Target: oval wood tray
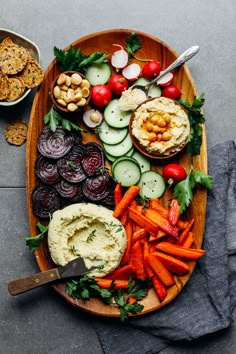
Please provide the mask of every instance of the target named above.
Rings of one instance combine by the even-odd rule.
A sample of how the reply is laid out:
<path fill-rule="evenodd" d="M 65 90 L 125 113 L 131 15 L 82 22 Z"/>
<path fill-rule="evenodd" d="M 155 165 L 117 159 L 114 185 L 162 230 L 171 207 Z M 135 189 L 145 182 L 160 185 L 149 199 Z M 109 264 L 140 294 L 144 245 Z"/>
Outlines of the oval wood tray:
<path fill-rule="evenodd" d="M 37 155 L 37 139 L 43 127 L 43 117 L 50 109 L 52 105 L 49 93 L 53 80 L 60 71 L 55 60 L 49 66 L 45 73 L 45 78 L 42 84 L 36 93 L 33 104 L 29 123 L 26 153 L 26 178 L 27 194 L 28 216 L 29 226 L 31 235 L 35 235 L 39 232 L 36 227 L 38 220 L 33 214 L 31 196 L 33 190 L 37 182 L 34 170 L 34 165 Z M 126 39 L 133 30 L 125 29 L 115 29 L 94 33 L 79 39 L 71 44 L 77 49 L 80 47 L 83 53 L 90 54 L 95 51 L 102 51 L 111 54 L 114 50 L 113 43 L 124 45 Z M 136 53 L 139 57 L 148 58 L 160 61 L 163 69 L 176 59 L 177 53 L 161 40 L 148 34 L 137 31 L 136 32 L 142 43 L 142 48 Z M 187 218 L 195 218 L 195 222 L 193 227 L 196 243 L 196 247 L 200 248 L 202 244 L 205 224 L 206 200 L 206 190 L 195 190 L 193 201 L 187 211 Z M 56 291 L 70 303 L 75 306 L 94 314 L 105 316 L 118 317 L 119 313 L 118 307 L 111 305 L 105 305 L 97 299 L 92 299 L 88 301 L 74 300 L 65 293 L 65 283 L 61 282 L 52 286 Z M 142 302 L 144 309 L 139 315 L 153 311 L 165 305 L 175 298 L 189 279 L 196 263 L 191 261 L 190 266 L 191 270 L 187 275 L 176 277 L 176 284 L 168 289 L 168 295 L 161 304 L 152 288 L 149 292 L 148 295 Z M 176 71 L 174 77 L 174 83 L 182 90 L 182 99 L 187 99 L 191 102 L 194 95 L 198 94 L 193 80 L 187 66 L 184 65 Z M 49 253 L 46 240 L 40 246 L 40 248 L 35 252 L 36 260 L 41 271 L 44 271 L 55 266 L 52 261 Z M 200 155 L 194 158 L 194 168 L 202 171 L 207 172 L 207 156 L 205 126 L 203 129 L 203 142 Z M 188 171 L 190 166 L 189 154 L 182 152 L 170 162 L 180 162 Z M 96 141 L 95 135 L 91 133 L 83 136 L 84 142 L 89 141 Z M 163 162 L 154 162 L 153 169 L 161 171 L 163 167 Z M 166 192 L 163 198 L 164 205 L 166 205 L 171 192 Z"/>

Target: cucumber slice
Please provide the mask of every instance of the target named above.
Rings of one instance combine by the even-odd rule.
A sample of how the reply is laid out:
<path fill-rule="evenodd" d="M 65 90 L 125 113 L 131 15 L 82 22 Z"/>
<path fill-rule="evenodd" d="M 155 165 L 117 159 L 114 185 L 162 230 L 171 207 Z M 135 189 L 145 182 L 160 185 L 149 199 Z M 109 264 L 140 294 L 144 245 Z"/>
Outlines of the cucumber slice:
<path fill-rule="evenodd" d="M 124 155 L 132 148 L 133 144 L 129 134 L 127 134 L 124 140 L 123 139 L 120 143 L 113 145 L 103 144 L 103 146 L 106 152 L 111 155 L 115 157 L 119 157 Z"/>
<path fill-rule="evenodd" d="M 92 86 L 99 84 L 106 84 L 108 81 L 111 75 L 111 71 L 110 67 L 107 63 L 104 63 L 100 64 L 91 64 L 88 68 L 85 74 L 85 76 L 88 80 Z"/>
<path fill-rule="evenodd" d="M 106 122 L 107 121 L 103 120 L 98 129 L 98 135 L 101 141 L 109 145 L 112 145 L 120 143 L 125 138 L 128 133 L 128 128 L 124 128 L 120 129 L 110 127 Z"/>
<path fill-rule="evenodd" d="M 161 89 L 160 87 L 156 85 L 152 85 L 148 91 L 148 96 L 152 98 L 159 97 L 161 96 Z M 135 81 L 133 85 L 144 85 L 144 86 L 150 82 L 151 81 L 146 80 L 146 79 L 142 77 L 140 78 L 139 79 Z"/>
<path fill-rule="evenodd" d="M 141 171 L 139 166 L 136 162 L 129 159 L 123 159 L 116 164 L 114 168 L 113 175 L 117 182 L 120 182 L 123 187 L 128 187 L 132 185 L 136 185 L 137 184 L 139 180 L 141 175 Z"/>
<path fill-rule="evenodd" d="M 134 146 L 132 146 L 132 148 L 124 155 L 127 156 L 132 157 L 132 156 L 134 152 Z"/>
<path fill-rule="evenodd" d="M 156 85 L 153 85 L 153 87 L 152 85 L 148 91 L 148 96 L 152 98 L 160 97 L 161 96 L 161 92 L 162 92 L 160 87 Z"/>
<path fill-rule="evenodd" d="M 114 128 L 121 128 L 128 127 L 131 115 L 131 112 L 127 111 L 122 111 L 120 110 L 118 105 L 119 99 L 113 99 L 106 107 L 104 111 L 104 118 L 108 125 L 109 125 Z"/>
<path fill-rule="evenodd" d="M 105 155 L 107 159 L 111 162 L 114 162 L 117 158 L 109 154 L 104 150 Z"/>
<path fill-rule="evenodd" d="M 139 193 L 142 198 L 159 198 L 164 194 L 166 186 L 165 187 L 165 182 L 162 176 L 162 175 L 155 171 L 150 170 L 152 171 L 147 171 L 143 173 L 142 174 L 138 184 L 140 187 L 140 191 Z"/>
<path fill-rule="evenodd" d="M 112 174 L 117 163 L 119 163 L 119 162 L 124 160 L 129 161 L 130 161 L 137 164 L 138 165 L 137 161 L 133 158 L 128 156 L 123 156 L 116 158 L 113 162 L 111 168 L 111 170 Z"/>
<path fill-rule="evenodd" d="M 131 156 L 139 163 L 141 170 L 142 173 L 150 170 L 151 169 L 151 165 L 150 160 L 139 152 L 137 151 L 135 151 Z"/>

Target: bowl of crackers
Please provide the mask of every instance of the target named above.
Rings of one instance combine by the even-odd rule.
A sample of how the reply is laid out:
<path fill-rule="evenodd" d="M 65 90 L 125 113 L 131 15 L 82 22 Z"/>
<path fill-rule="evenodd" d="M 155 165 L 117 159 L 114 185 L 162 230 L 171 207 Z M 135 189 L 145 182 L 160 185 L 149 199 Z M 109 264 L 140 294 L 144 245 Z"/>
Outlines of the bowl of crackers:
<path fill-rule="evenodd" d="M 6 29 L 0 28 L 0 106 L 12 106 L 22 101 L 30 92 L 34 88 L 40 85 L 43 80 L 44 76 L 43 70 L 39 63 L 40 59 L 40 54 L 38 46 L 28 39 L 12 31 Z"/>

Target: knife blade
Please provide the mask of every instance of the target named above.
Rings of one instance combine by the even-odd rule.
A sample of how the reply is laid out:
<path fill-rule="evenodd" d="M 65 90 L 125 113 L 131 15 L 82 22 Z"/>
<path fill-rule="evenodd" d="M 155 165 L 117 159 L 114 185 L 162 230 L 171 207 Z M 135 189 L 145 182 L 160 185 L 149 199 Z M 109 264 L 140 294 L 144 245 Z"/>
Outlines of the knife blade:
<path fill-rule="evenodd" d="M 49 270 L 34 274 L 24 277 L 13 280 L 8 283 L 8 290 L 10 294 L 14 296 L 43 285 L 54 281 L 70 277 L 76 276 L 83 275 L 88 273 L 96 267 L 88 268 L 85 263 L 83 257 L 78 257 L 70 262 L 64 266 L 60 266 Z"/>

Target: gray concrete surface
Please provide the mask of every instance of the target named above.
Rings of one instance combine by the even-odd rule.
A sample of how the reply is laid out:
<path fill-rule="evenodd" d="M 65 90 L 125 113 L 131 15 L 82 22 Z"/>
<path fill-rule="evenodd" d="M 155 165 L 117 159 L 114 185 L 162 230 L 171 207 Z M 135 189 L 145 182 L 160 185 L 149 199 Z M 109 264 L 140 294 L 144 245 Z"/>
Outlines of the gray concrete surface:
<path fill-rule="evenodd" d="M 26 1 L 8 0 L 1 6 L 0 19 L 0 26 L 17 32 L 29 38 L 39 46 L 41 54 L 41 64 L 45 70 L 53 58 L 53 46 L 62 48 L 82 36 L 97 31 L 114 28 L 128 28 L 145 32 L 160 38 L 180 53 L 190 46 L 196 44 L 200 46 L 200 53 L 188 64 L 199 93 L 204 91 L 206 96 L 205 110 L 208 146 L 230 139 L 236 139 L 236 101 L 235 97 L 236 63 L 235 59 L 236 47 L 236 2 L 232 0 L 199 0 L 165 1 L 155 0 L 143 2 L 132 0 L 68 1 L 56 0 Z M 61 353 L 98 354 L 102 353 L 99 342 L 91 326 L 93 318 L 71 307 L 55 294 L 49 285 L 13 299 L 8 293 L 6 285 L 8 280 L 38 271 L 34 258 L 25 245 L 24 236 L 28 235 L 28 230 L 25 191 L 25 145 L 19 147 L 9 146 L 4 137 L 4 130 L 7 123 L 18 118 L 28 121 L 34 94 L 33 91 L 24 102 L 13 108 L 0 108 L 0 268 L 0 354 L 32 353 L 45 354 Z M 174 344 L 162 351 L 163 354 L 196 353 L 236 353 L 236 327 L 234 323 L 229 329 L 188 344 Z"/>

